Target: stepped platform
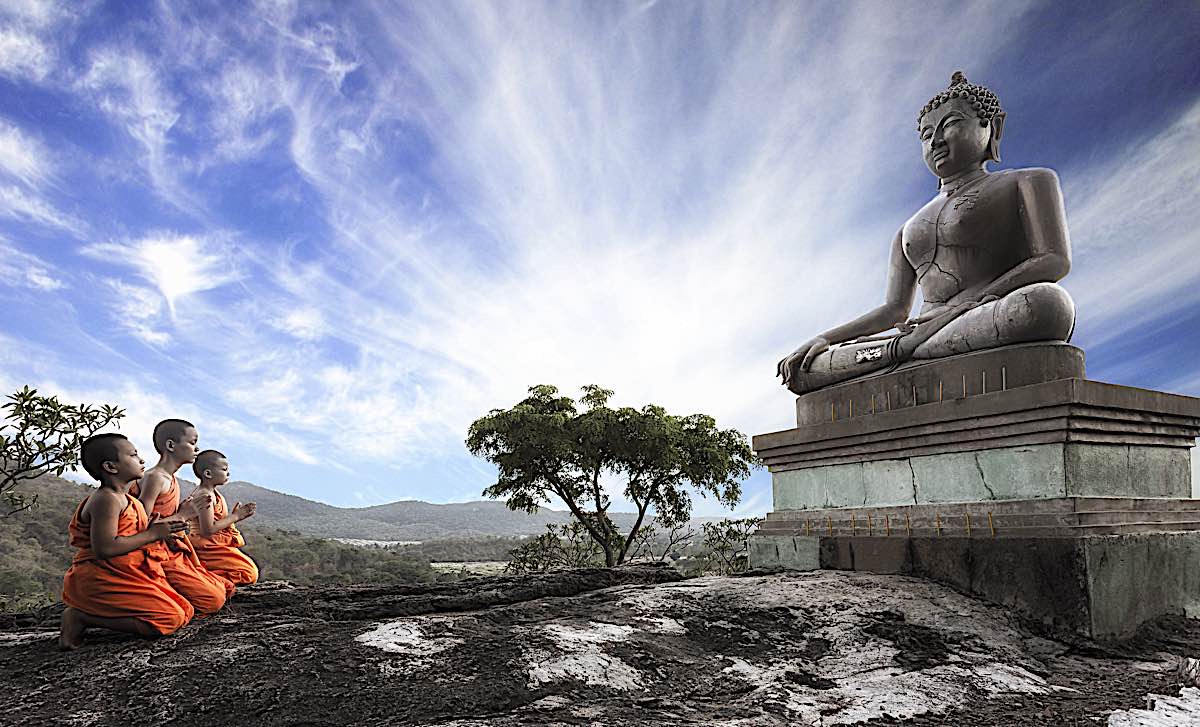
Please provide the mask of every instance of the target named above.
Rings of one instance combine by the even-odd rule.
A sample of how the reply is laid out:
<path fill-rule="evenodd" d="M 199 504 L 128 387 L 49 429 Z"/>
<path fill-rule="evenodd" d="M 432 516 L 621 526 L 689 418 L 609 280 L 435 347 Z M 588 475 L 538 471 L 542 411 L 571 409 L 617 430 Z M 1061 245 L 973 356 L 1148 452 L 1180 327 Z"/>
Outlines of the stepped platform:
<path fill-rule="evenodd" d="M 1077 537 L 1083 535 L 1114 535 L 1153 532 L 1200 532 L 1200 500 L 1159 498 L 1067 497 L 1055 498 L 913 505 L 778 511 L 769 513 L 756 532 L 761 535 L 924 537 L 962 537 L 979 539 L 1021 537 Z"/>
<path fill-rule="evenodd" d="M 1200 500 L 1193 500 L 1190 450 L 1200 432 L 1200 399 L 1084 379 L 1083 352 L 1067 343 L 1043 343 L 995 349 L 943 361 L 913 362 L 898 369 L 798 397 L 797 428 L 755 436 L 754 448 L 772 473 L 774 507 L 751 539 L 750 558 L 753 567 L 801 569 L 830 568 L 921 575 L 946 582 L 1048 623 L 1099 638 L 1127 637 L 1144 621 L 1167 613 L 1200 614 Z"/>

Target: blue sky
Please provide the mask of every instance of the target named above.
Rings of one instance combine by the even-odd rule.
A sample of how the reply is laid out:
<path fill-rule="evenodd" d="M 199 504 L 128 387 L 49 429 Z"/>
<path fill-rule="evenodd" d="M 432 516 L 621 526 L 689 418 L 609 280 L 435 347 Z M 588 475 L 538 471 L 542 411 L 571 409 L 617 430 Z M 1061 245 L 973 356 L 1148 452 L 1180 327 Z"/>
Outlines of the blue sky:
<path fill-rule="evenodd" d="M 116 403 L 129 411 L 123 430 L 148 452 L 152 423 L 176 415 L 198 423 L 202 443 L 229 453 L 236 478 L 346 507 L 410 498 L 439 502 L 477 499 L 493 470 L 464 452 L 468 423 L 489 409 L 514 404 L 531 384 L 551 383 L 571 392 L 590 382 L 616 389 L 618 404 L 658 403 L 677 413 L 703 411 L 749 434 L 787 428 L 793 404 L 773 376 L 776 361 L 804 339 L 879 303 L 891 235 L 937 188 L 919 155 L 914 114 L 958 70 L 996 90 L 1008 115 L 1000 167 L 1049 166 L 1062 178 L 1076 266 L 1065 282 L 1079 309 L 1076 343 L 1086 348 L 1090 378 L 1200 396 L 1200 6 L 1191 3 L 739 2 L 100 3 L 3 0 L 0 7 L 0 382 L 7 391 L 26 383 L 81 401 Z M 769 480 L 762 472 L 747 483 L 744 512 L 769 509 Z"/>

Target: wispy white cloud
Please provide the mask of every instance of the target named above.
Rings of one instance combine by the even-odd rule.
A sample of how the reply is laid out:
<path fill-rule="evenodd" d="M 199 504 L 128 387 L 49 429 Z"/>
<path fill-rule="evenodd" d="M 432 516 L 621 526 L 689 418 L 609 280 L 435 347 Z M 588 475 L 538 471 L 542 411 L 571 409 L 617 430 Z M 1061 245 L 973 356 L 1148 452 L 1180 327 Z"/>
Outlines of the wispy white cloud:
<path fill-rule="evenodd" d="M 280 317 L 271 320 L 271 324 L 281 331 L 302 340 L 315 340 L 325 335 L 328 329 L 323 315 L 319 308 L 310 307 L 290 311 Z"/>
<path fill-rule="evenodd" d="M 161 295 L 151 288 L 127 283 L 117 280 L 110 280 L 109 287 L 111 294 L 107 301 L 117 324 L 143 343 L 154 346 L 162 346 L 171 341 L 171 335 L 166 329 L 168 324 L 164 310 L 164 301 Z"/>
<path fill-rule="evenodd" d="M 53 65 L 53 55 L 50 49 L 35 35 L 11 28 L 0 28 L 0 74 L 20 80 L 42 81 L 50 71 Z"/>
<path fill-rule="evenodd" d="M 41 83 L 54 74 L 59 64 L 59 47 L 73 37 L 76 24 L 88 15 L 97 4 L 96 0 L 73 0 L 67 3 L 56 0 L 0 0 L 0 74 L 20 82 Z"/>
<path fill-rule="evenodd" d="M 335 90 L 340 92 L 342 84 L 348 74 L 361 66 L 351 50 L 353 34 L 346 28 L 341 28 L 326 20 L 316 20 L 311 17 L 305 18 L 306 22 L 298 22 L 302 9 L 300 5 L 290 2 L 260 4 L 257 9 L 259 13 L 258 20 L 271 28 L 286 47 L 298 54 L 301 68 L 316 70 Z"/>
<path fill-rule="evenodd" d="M 308 466 L 323 464 L 309 445 L 286 433 L 280 432 L 251 419 L 231 417 L 212 406 L 213 401 L 196 400 L 179 381 L 178 374 L 161 379 L 144 377 L 139 380 L 109 376 L 99 372 L 84 372 L 77 369 L 59 352 L 25 344 L 16 347 L 14 340 L 0 335 L 0 395 L 30 384 L 42 393 L 56 395 L 63 402 L 97 405 L 112 404 L 124 410 L 123 418 L 108 430 L 121 432 L 134 441 L 142 457 L 152 464 L 156 458 L 151 435 L 156 423 L 167 417 L 182 418 L 193 422 L 201 433 L 201 445 L 243 455 L 242 459 L 235 458 L 234 466 L 239 469 L 247 464 L 244 454 L 251 454 L 258 465 L 291 461 Z M 22 356 L 9 356 L 6 351 L 24 351 Z M 37 354 L 34 366 L 29 354 Z"/>
<path fill-rule="evenodd" d="M 297 437 L 274 429 L 265 429 L 252 426 L 237 418 L 208 414 L 198 417 L 197 426 L 203 427 L 207 441 L 218 447 L 225 443 L 238 443 L 241 447 L 280 459 L 293 461 L 308 466 L 315 466 L 324 462 L 316 455 L 321 451 Z"/>
<path fill-rule="evenodd" d="M 133 268 L 140 277 L 152 284 L 165 302 L 171 317 L 175 316 L 178 304 L 187 297 L 220 287 L 237 279 L 237 273 L 232 268 L 219 240 L 192 235 L 158 233 L 127 243 L 110 242 L 93 244 L 82 249 L 83 254 L 114 265 Z"/>
<path fill-rule="evenodd" d="M 36 256 L 15 247 L 11 242 L 0 237 L 0 283 L 49 292 L 63 288 L 66 284 L 46 263 Z"/>
<path fill-rule="evenodd" d="M 62 211 L 49 197 L 55 191 L 57 170 L 53 155 L 39 138 L 0 117 L 0 216 L 6 217 L 68 232 L 77 237 L 86 236 L 86 225 L 72 215 Z"/>
<path fill-rule="evenodd" d="M 47 151 L 41 143 L 7 121 L 0 119 L 0 174 L 6 175 L 19 181 L 30 187 L 38 187 L 53 174 L 53 166 Z"/>
<path fill-rule="evenodd" d="M 116 122 L 141 147 L 140 162 L 154 191 L 168 202 L 189 213 L 203 216 L 203 205 L 183 177 L 192 165 L 186 157 L 170 154 L 171 133 L 181 116 L 179 101 L 160 76 L 157 64 L 136 48 L 120 47 L 107 47 L 93 52 L 88 70 L 75 82 L 78 89 L 94 95 L 98 107 Z"/>
<path fill-rule="evenodd" d="M 224 392 L 229 401 L 244 410 L 252 411 L 269 423 L 305 434 L 310 440 L 327 442 L 345 455 L 384 461 L 412 461 L 438 454 L 447 436 L 459 438 L 462 434 L 444 429 L 436 412 L 441 404 L 424 391 L 419 378 L 408 364 L 369 354 L 352 366 L 312 362 L 309 351 L 272 351 L 255 360 L 245 360 L 237 381 Z"/>
<path fill-rule="evenodd" d="M 218 161 L 238 160 L 256 156 L 277 138 L 276 128 L 265 122 L 276 109 L 277 91 L 270 87 L 267 77 L 249 65 L 234 60 L 205 82 L 207 92 L 214 103 L 209 115 L 209 132 L 216 141 L 214 155 Z"/>
<path fill-rule="evenodd" d="M 1064 180 L 1075 263 L 1066 285 L 1073 293 L 1090 341 L 1095 344 L 1123 335 L 1148 321 L 1200 304 L 1200 264 L 1196 263 L 1196 230 L 1200 228 L 1200 207 L 1197 203 L 1200 175 L 1200 105 L 1199 100 L 1175 121 L 1157 134 L 1133 140 L 1076 177 Z"/>
<path fill-rule="evenodd" d="M 89 2 L 70 3 L 53 0 L 0 0 L 0 17 L 38 30 L 51 28 L 63 20 L 65 16 L 93 4 Z"/>
<path fill-rule="evenodd" d="M 7 185 L 0 182 L 0 217 L 6 217 L 20 221 L 31 222 L 69 232 L 77 237 L 85 237 L 86 229 L 82 222 L 56 208 L 35 192 L 31 192 L 20 186 L 12 184 Z"/>

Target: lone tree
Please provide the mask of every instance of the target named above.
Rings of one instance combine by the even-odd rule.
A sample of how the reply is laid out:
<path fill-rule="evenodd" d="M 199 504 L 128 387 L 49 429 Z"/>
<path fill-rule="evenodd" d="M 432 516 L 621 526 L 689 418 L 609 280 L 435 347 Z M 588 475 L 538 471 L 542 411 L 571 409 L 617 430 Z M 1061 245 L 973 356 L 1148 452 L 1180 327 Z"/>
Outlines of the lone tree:
<path fill-rule="evenodd" d="M 692 505 L 689 488 L 703 497 L 711 496 L 730 508 L 740 500 L 740 481 L 748 476 L 754 460 L 745 436 L 734 429 L 718 430 L 714 418 L 701 414 L 674 416 L 658 406 L 610 408 L 607 403 L 613 392 L 594 385 L 585 386 L 578 404 L 549 385 L 531 386 L 529 396 L 508 410 L 496 409 L 472 423 L 466 442 L 471 453 L 485 458 L 499 468 L 498 481 L 482 493 L 489 498 L 505 498 L 509 509 L 532 512 L 556 498 L 564 503 L 602 551 L 609 568 L 628 559 L 648 512 L 663 526 L 688 521 Z M 607 514 L 611 503 L 603 485 L 608 476 L 624 480 L 623 495 L 636 506 L 636 520 L 628 533 L 621 534 Z"/>
<path fill-rule="evenodd" d="M 78 464 L 82 440 L 125 416 L 123 410 L 109 405 L 95 406 L 84 404 L 76 406 L 61 404 L 56 396 L 40 396 L 37 391 L 26 386 L 7 397 L 7 401 L 1 408 L 6 412 L 0 428 L 0 496 L 7 505 L 9 515 L 33 506 L 38 496 L 18 490 L 20 483 L 48 474 L 60 475 Z"/>

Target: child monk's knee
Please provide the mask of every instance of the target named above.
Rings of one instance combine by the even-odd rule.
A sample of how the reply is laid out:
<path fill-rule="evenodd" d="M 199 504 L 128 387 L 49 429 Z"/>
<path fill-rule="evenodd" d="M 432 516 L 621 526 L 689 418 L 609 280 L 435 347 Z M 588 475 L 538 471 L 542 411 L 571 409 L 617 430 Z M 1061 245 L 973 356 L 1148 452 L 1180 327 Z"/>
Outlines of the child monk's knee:
<path fill-rule="evenodd" d="M 214 588 L 196 589 L 183 594 L 193 606 L 198 616 L 206 616 L 216 613 L 226 604 L 226 592 L 224 587 Z"/>
<path fill-rule="evenodd" d="M 190 622 L 193 614 L 176 604 L 172 604 L 173 608 L 166 610 L 160 614 L 156 614 L 153 620 L 143 622 L 149 632 L 143 635 L 150 636 L 164 636 L 172 634 Z"/>
<path fill-rule="evenodd" d="M 234 581 L 237 585 L 249 585 L 257 582 L 259 577 L 259 571 L 257 565 L 247 557 L 246 569 L 237 572 L 239 579 Z"/>

